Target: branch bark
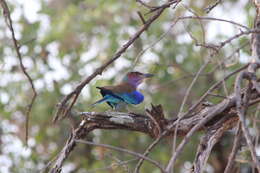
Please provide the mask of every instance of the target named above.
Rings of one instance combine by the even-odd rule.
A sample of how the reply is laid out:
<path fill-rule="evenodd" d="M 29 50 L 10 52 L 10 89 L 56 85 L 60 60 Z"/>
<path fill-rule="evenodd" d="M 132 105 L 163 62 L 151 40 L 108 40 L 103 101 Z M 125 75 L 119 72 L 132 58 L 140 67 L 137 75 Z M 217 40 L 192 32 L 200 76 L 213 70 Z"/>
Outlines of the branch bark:
<path fill-rule="evenodd" d="M 177 136 L 182 136 L 186 135 L 184 138 L 184 144 L 181 144 L 182 147 L 187 143 L 192 134 L 194 134 L 196 131 L 205 129 L 205 127 L 210 127 L 221 119 L 225 117 L 229 117 L 234 116 L 234 109 L 236 98 L 234 94 L 227 99 L 216 105 L 208 107 L 203 107 L 199 110 L 180 120 L 179 122 L 176 122 L 177 118 L 171 119 L 167 119 L 162 115 L 163 111 L 158 111 L 162 109 L 160 105 L 158 106 L 153 106 L 152 110 L 148 112 L 155 118 L 152 119 L 146 115 L 132 113 L 112 112 L 104 112 L 100 113 L 96 112 L 83 112 L 80 114 L 83 119 L 77 129 L 73 131 L 70 137 L 59 154 L 54 162 L 50 171 L 52 173 L 56 173 L 60 171 L 63 163 L 67 159 L 69 155 L 73 150 L 76 145 L 76 140 L 82 139 L 88 135 L 91 131 L 96 129 L 119 130 L 127 130 L 140 132 L 149 135 L 153 137 L 163 136 L 172 135 L 174 134 L 175 127 L 177 123 L 179 124 Z M 254 99 L 258 98 L 258 93 L 254 90 L 250 97 L 252 101 L 248 104 L 250 105 L 258 103 Z M 176 159 L 183 148 L 178 147 L 176 151 L 177 155 L 175 154 L 173 158 Z M 157 126 L 160 126 L 163 132 L 160 136 Z M 157 124 L 153 122 L 156 120 Z M 146 157 L 145 155 L 142 156 Z"/>

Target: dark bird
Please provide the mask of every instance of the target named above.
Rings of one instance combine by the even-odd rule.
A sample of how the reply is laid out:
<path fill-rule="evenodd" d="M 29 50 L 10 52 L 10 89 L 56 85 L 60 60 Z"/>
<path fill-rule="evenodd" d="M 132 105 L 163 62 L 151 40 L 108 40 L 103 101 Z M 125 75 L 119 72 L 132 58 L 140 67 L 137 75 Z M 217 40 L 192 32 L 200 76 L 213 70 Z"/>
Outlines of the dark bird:
<path fill-rule="evenodd" d="M 101 103 L 105 102 L 113 109 L 119 110 L 121 107 L 127 104 L 132 104 L 136 105 L 141 103 L 144 99 L 144 97 L 142 93 L 138 91 L 137 90 L 138 85 L 142 83 L 143 82 L 145 78 L 149 78 L 153 76 L 153 74 L 146 74 L 138 72 L 129 72 L 123 79 L 123 80 L 120 84 L 112 86 L 97 87 L 100 91 L 100 92 L 103 97 L 101 100 L 99 100 L 93 104 L 92 105 L 94 106 Z"/>

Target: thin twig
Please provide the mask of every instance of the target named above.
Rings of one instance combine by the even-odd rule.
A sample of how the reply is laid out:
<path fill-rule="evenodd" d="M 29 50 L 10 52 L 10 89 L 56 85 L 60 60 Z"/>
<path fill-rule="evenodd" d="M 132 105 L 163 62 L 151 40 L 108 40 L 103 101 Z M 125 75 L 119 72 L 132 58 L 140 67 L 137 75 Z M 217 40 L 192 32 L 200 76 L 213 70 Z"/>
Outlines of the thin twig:
<path fill-rule="evenodd" d="M 185 19 L 197 19 L 204 20 L 219 21 L 229 23 L 233 25 L 235 25 L 243 28 L 247 30 L 251 30 L 250 28 L 246 26 L 239 23 L 235 22 L 231 20 L 229 20 L 218 18 L 212 17 L 196 16 L 182 16 L 184 17 L 179 17 L 180 20 Z"/>
<path fill-rule="evenodd" d="M 92 170 L 88 170 L 87 173 L 91 173 L 103 171 L 107 170 L 107 171 L 112 168 L 116 166 L 126 165 L 131 162 L 137 161 L 139 159 L 131 159 L 129 160 L 124 161 L 120 161 L 117 163 L 112 163 L 111 165 L 101 168 L 97 168 Z"/>
<path fill-rule="evenodd" d="M 222 84 L 223 80 L 227 80 L 228 79 L 235 74 L 247 68 L 249 64 L 247 64 L 234 71 L 224 77 L 224 79 L 217 82 L 209 88 L 197 102 L 189 108 L 189 110 L 185 113 L 183 117 L 187 116 L 189 114 L 200 105 L 200 104 L 208 95 L 210 93 L 220 85 Z"/>
<path fill-rule="evenodd" d="M 76 142 L 90 145 L 98 146 L 114 150 L 121 152 L 122 152 L 132 155 L 136 157 L 141 158 L 151 163 L 157 167 L 162 171 L 160 172 L 164 172 L 164 169 L 161 164 L 156 161 L 149 158 L 139 153 L 128 150 L 121 148 L 113 146 L 106 144 L 101 144 L 88 141 L 82 140 L 75 140 Z"/>
<path fill-rule="evenodd" d="M 219 4 L 223 1 L 221 0 L 216 0 L 216 2 L 215 3 L 210 5 L 203 10 L 207 11 L 205 12 L 208 13 L 212 10 Z"/>
<path fill-rule="evenodd" d="M 177 23 L 179 19 L 177 18 L 171 25 L 168 29 L 167 31 L 160 35 L 158 39 L 153 42 L 141 51 L 138 54 L 135 58 L 133 62 L 132 69 L 136 66 L 141 56 L 148 50 L 153 47 L 163 39 L 171 30 Z M 174 7 L 175 8 L 177 7 L 178 1 Z"/>
<path fill-rule="evenodd" d="M 153 6 L 149 5 L 141 0 L 137 0 L 135 1 L 141 4 L 141 5 L 151 10 L 151 9 L 155 9 L 159 7 L 157 6 Z"/>
<path fill-rule="evenodd" d="M 174 154 L 176 146 L 177 134 L 179 123 L 179 122 L 181 119 L 183 115 L 183 113 L 184 105 L 185 105 L 189 95 L 190 95 L 191 90 L 193 86 L 197 80 L 202 71 L 203 71 L 211 60 L 212 59 L 208 58 L 205 63 L 201 66 L 196 75 L 191 83 L 184 96 L 184 98 L 180 107 L 179 111 L 177 115 L 178 118 L 176 122 L 177 122 L 175 129 L 175 131 L 173 139 L 172 154 Z M 169 169 L 173 169 L 173 164 L 172 167 Z"/>
<path fill-rule="evenodd" d="M 22 71 L 25 76 L 30 84 L 31 90 L 32 88 L 33 95 L 31 99 L 30 103 L 27 107 L 26 114 L 26 119 L 25 128 L 26 126 L 25 135 L 25 141 L 26 145 L 27 145 L 29 129 L 29 123 L 31 111 L 34 103 L 37 96 L 37 93 L 32 79 L 26 70 L 26 68 L 23 63 L 22 56 L 20 52 L 20 46 L 16 38 L 15 33 L 13 27 L 12 21 L 7 3 L 6 4 L 5 0 L 0 0 L 1 5 L 3 9 L 3 14 L 5 18 L 5 21 L 10 31 L 11 31 L 12 37 L 13 42 L 17 56 L 19 60 L 19 64 Z"/>
<path fill-rule="evenodd" d="M 162 138 L 166 136 L 167 132 L 168 131 L 165 131 L 149 145 L 143 154 L 145 156 L 147 156 L 154 147 L 159 143 Z M 134 173 L 139 173 L 140 168 L 144 160 L 145 159 L 140 159 L 135 168 Z"/>
<path fill-rule="evenodd" d="M 222 98 L 227 99 L 227 96 L 224 96 L 217 94 L 210 93 L 207 95 L 212 96 Z"/>
<path fill-rule="evenodd" d="M 247 30 L 249 30 L 251 29 L 246 26 L 235 22 L 234 21 L 217 18 L 211 17 L 193 16 L 182 16 L 175 19 L 174 20 L 167 30 L 167 31 L 160 35 L 158 39 L 153 42 L 140 52 L 136 57 L 132 66 L 135 67 L 141 56 L 148 50 L 153 47 L 159 42 L 167 35 L 169 34 L 172 29 L 180 20 L 193 19 L 208 20 L 219 21 L 229 23 L 243 28 Z M 203 44 L 197 43 L 198 46 L 202 46 L 208 48 L 214 49 L 214 48 L 219 50 L 219 48 L 216 44 L 215 46 L 213 45 Z M 248 34 L 250 34 L 249 32 Z"/>
<path fill-rule="evenodd" d="M 144 25 L 146 22 L 141 12 L 139 10 L 137 13 L 141 20 Z"/>
<path fill-rule="evenodd" d="M 233 167 L 235 161 L 235 157 L 239 148 L 240 144 L 239 144 L 241 137 L 242 133 L 241 132 L 241 123 L 238 123 L 236 132 L 234 141 L 232 150 L 229 156 L 227 165 L 226 166 L 224 173 L 230 173 Z"/>

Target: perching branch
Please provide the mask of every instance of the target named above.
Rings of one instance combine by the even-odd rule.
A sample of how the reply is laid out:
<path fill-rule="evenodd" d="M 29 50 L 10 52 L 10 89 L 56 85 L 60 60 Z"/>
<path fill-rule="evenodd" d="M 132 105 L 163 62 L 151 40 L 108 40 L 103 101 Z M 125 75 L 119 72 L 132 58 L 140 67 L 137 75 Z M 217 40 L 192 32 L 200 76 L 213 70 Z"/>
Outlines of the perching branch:
<path fill-rule="evenodd" d="M 50 171 L 52 173 L 58 173 L 61 169 L 62 165 L 76 145 L 76 140 L 82 139 L 88 135 L 91 131 L 96 129 L 119 130 L 127 130 L 140 132 L 151 136 L 152 137 L 157 137 L 158 140 L 168 135 L 173 135 L 177 123 L 176 119 L 167 119 L 162 115 L 157 113 L 162 109 L 160 105 L 158 106 L 153 106 L 152 110 L 148 112 L 154 117 L 154 121 L 149 116 L 131 113 L 113 112 L 104 112 L 100 113 L 94 112 L 84 112 L 80 114 L 83 118 L 83 119 L 77 129 L 73 131 L 70 137 L 62 150 L 59 154 L 54 162 Z M 201 107 L 201 109 L 186 117 L 185 117 L 178 122 L 179 126 L 177 135 L 182 136 L 187 135 L 184 137 L 185 141 L 184 146 L 188 140 L 193 133 L 199 130 L 203 130 L 205 127 L 209 127 L 219 121 L 221 118 L 234 116 L 234 112 L 230 110 L 234 108 L 236 99 L 234 95 L 231 95 L 229 98 L 216 105 L 208 107 Z M 258 97 L 257 91 L 253 91 L 250 98 L 249 106 L 258 102 L 253 101 Z M 163 132 L 158 138 L 158 134 L 159 135 L 157 127 L 159 125 Z M 177 148 L 178 155 L 182 149 Z M 153 123 L 156 119 L 157 124 Z M 146 157 L 145 155 L 142 156 Z"/>

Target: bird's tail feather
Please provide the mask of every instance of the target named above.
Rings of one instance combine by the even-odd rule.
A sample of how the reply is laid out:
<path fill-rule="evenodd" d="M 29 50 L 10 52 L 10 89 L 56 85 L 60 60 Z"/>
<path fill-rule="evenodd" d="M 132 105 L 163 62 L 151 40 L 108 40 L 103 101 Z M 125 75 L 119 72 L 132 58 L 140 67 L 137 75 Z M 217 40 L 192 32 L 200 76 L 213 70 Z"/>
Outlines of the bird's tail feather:
<path fill-rule="evenodd" d="M 105 97 L 101 99 L 90 105 L 91 106 L 93 107 L 96 106 L 96 105 L 101 103 L 107 101 L 107 97 L 106 99 Z"/>

